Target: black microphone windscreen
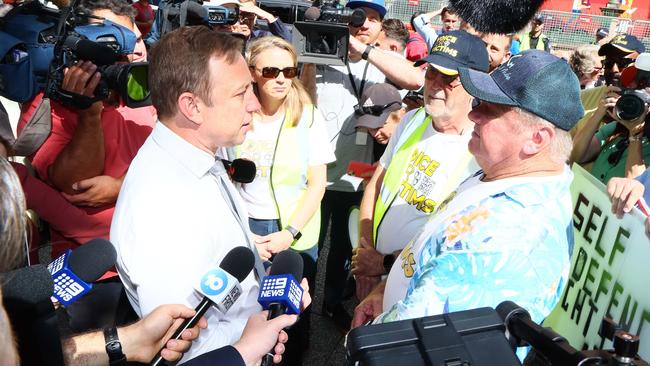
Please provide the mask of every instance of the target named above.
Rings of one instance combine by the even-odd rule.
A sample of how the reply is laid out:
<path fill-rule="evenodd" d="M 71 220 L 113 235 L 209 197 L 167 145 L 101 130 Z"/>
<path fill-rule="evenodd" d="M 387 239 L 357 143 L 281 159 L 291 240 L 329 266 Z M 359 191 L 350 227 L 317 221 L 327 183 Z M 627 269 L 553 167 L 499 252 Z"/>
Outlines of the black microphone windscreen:
<path fill-rule="evenodd" d="M 284 250 L 276 255 L 273 260 L 272 267 L 271 265 L 270 275 L 292 274 L 295 279 L 300 282 L 303 274 L 303 262 L 302 258 L 299 254 L 294 251 L 290 250 Z"/>
<path fill-rule="evenodd" d="M 460 17 L 471 25 L 479 32 L 503 34 L 513 33 L 522 29 L 527 25 L 545 0 L 485 0 L 481 1 L 473 0 L 450 0 L 450 4 L 457 12 Z"/>
<path fill-rule="evenodd" d="M 2 292 L 2 296 L 5 301 L 10 300 L 16 303 L 32 305 L 36 305 L 44 301 L 48 301 L 52 295 L 54 290 L 54 285 L 51 275 L 46 266 L 40 264 L 32 266 L 20 268 L 10 272 L 1 275 Z"/>
<path fill-rule="evenodd" d="M 199 25 L 207 22 L 208 16 L 207 10 L 200 4 L 190 0 L 187 4 L 187 18 L 186 22 L 190 25 Z"/>
<path fill-rule="evenodd" d="M 256 165 L 253 161 L 245 159 L 234 159 L 231 164 L 232 174 L 231 178 L 235 181 L 241 183 L 251 183 L 255 179 L 256 175 Z"/>
<path fill-rule="evenodd" d="M 69 36 L 65 42 L 65 46 L 71 49 L 80 60 L 90 61 L 99 66 L 106 65 L 111 65 L 118 61 L 118 55 L 113 49 L 105 45 L 85 39 L 81 39 L 74 36 Z"/>
<path fill-rule="evenodd" d="M 220 264 L 220 268 L 227 272 L 241 282 L 245 279 L 254 267 L 255 260 L 254 255 L 250 249 L 246 247 L 239 246 L 234 248 L 227 253 Z"/>
<path fill-rule="evenodd" d="M 304 20 L 309 21 L 315 21 L 319 19 L 321 14 L 320 8 L 316 7 L 310 7 L 305 11 L 304 16 Z"/>
<path fill-rule="evenodd" d="M 361 27 L 365 22 L 367 16 L 366 15 L 365 11 L 361 8 L 357 8 L 351 13 L 349 24 L 354 27 Z"/>
<path fill-rule="evenodd" d="M 69 260 L 69 269 L 83 281 L 88 283 L 93 282 L 100 278 L 105 272 L 115 265 L 117 256 L 115 249 L 111 243 L 107 240 L 98 238 L 90 241 L 77 248 L 72 251 Z"/>

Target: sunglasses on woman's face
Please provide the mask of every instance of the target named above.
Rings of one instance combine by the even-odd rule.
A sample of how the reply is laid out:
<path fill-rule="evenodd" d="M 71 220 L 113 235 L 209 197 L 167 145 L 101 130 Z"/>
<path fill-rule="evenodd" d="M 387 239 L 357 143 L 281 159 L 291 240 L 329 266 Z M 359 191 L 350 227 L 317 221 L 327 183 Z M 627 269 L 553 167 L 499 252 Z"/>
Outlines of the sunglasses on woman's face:
<path fill-rule="evenodd" d="M 260 70 L 258 69 L 256 70 L 261 71 L 263 78 L 277 78 L 281 71 L 285 78 L 293 78 L 297 76 L 298 72 L 298 67 L 287 67 L 282 69 L 275 67 L 265 67 Z"/>

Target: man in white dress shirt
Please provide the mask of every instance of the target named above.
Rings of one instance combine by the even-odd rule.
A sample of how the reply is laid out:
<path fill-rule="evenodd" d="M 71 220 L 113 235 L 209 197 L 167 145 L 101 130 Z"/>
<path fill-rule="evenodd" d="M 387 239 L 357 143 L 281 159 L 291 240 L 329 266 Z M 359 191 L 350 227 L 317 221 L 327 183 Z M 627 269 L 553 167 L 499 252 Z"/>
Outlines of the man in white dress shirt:
<path fill-rule="evenodd" d="M 225 255 L 235 246 L 247 246 L 256 252 L 250 241 L 247 219 L 238 217 L 242 206 L 238 194 L 227 197 L 235 191 L 229 180 L 217 177 L 209 171 L 216 169 L 224 171 L 220 161 L 215 164 L 215 154 L 218 149 L 242 143 L 250 125 L 252 115 L 260 106 L 253 92 L 249 70 L 241 53 L 242 43 L 234 37 L 214 32 L 204 27 L 185 27 L 164 36 L 152 50 L 149 79 L 153 103 L 158 112 L 159 122 L 132 162 L 119 195 L 111 229 L 111 239 L 118 252 L 117 267 L 131 303 L 138 314 L 143 317 L 160 304 L 179 303 L 194 307 L 202 300 L 194 289 L 205 272 L 218 266 Z M 209 325 L 182 360 L 186 361 L 208 351 L 233 343 L 239 338 L 249 316 L 261 309 L 257 302 L 261 263 L 258 259 L 255 268 L 242 283 L 243 293 L 225 316 L 212 307 L 206 314 Z"/>

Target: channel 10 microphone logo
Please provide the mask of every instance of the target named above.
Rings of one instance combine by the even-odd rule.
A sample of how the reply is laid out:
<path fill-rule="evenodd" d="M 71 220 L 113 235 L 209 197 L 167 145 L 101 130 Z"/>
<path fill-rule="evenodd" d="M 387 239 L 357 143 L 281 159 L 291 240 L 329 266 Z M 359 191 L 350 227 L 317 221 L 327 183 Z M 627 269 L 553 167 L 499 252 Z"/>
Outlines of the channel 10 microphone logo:
<path fill-rule="evenodd" d="M 200 287 L 200 291 L 205 295 L 209 297 L 216 296 L 220 295 L 228 286 L 228 277 L 224 271 L 219 268 L 210 271 L 205 274 L 201 280 Z"/>

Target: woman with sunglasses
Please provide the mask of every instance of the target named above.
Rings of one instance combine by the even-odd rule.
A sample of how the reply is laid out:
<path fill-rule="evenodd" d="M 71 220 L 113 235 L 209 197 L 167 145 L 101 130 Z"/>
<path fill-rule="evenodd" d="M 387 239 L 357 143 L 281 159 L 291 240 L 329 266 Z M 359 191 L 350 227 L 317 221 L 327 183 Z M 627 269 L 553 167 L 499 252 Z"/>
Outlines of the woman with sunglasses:
<path fill-rule="evenodd" d="M 326 188 L 326 164 L 336 160 L 328 141 L 324 120 L 320 112 L 314 107 L 308 94 L 298 79 L 297 54 L 289 43 L 279 37 L 263 37 L 248 43 L 247 60 L 253 80 L 255 92 L 261 104 L 261 110 L 253 116 L 252 129 L 247 135 L 245 141 L 237 150 L 239 157 L 252 159 L 257 165 L 257 175 L 253 183 L 241 184 L 240 193 L 247 204 L 251 231 L 259 236 L 256 240 L 259 255 L 267 261 L 274 255 L 286 249 L 297 251 L 303 257 L 304 267 L 303 276 L 309 280 L 311 290 L 315 288 L 314 283 L 318 250 L 317 244 L 320 231 L 320 204 Z M 289 336 L 294 340 L 308 340 L 308 316 L 302 316 L 297 326 L 299 335 Z M 300 357 L 300 352 L 294 353 L 290 345 L 284 358 Z M 301 364 L 296 360 L 285 364 Z"/>
<path fill-rule="evenodd" d="M 571 157 L 572 161 L 582 164 L 593 162 L 591 169 L 591 174 L 606 185 L 612 177 L 621 177 L 634 178 L 642 174 L 650 162 L 650 132 L 646 124 L 650 118 L 648 114 L 648 104 L 639 104 L 639 113 L 632 113 L 634 108 L 628 108 L 632 105 L 626 102 L 627 108 L 615 107 L 621 97 L 622 89 L 616 86 L 608 86 L 602 95 L 597 108 L 574 137 L 574 145 Z M 641 87 L 648 85 L 649 80 L 641 80 L 633 75 L 625 76 L 629 73 L 637 73 L 637 68 L 628 68 L 623 71 L 621 79 L 626 80 L 625 87 L 637 90 L 650 100 L 650 87 Z M 646 60 L 650 61 L 650 54 L 641 54 L 648 56 Z M 601 126 L 601 121 L 611 121 L 607 123 Z"/>

